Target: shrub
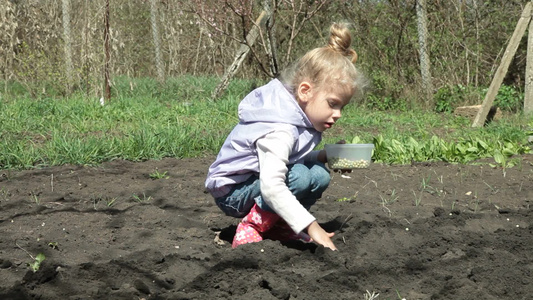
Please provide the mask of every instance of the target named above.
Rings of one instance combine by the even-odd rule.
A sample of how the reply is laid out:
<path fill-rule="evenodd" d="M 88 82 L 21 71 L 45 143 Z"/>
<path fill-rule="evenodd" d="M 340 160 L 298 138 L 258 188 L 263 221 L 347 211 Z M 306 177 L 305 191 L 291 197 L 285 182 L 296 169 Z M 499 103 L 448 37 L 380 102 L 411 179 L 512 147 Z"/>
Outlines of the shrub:
<path fill-rule="evenodd" d="M 502 85 L 499 90 L 497 95 L 494 101 L 494 105 L 498 107 L 504 111 L 515 112 L 515 113 L 520 111 L 523 109 L 524 97 L 524 93 L 516 88 L 512 86 Z M 486 92 L 487 88 L 483 91 Z"/>
<path fill-rule="evenodd" d="M 408 101 L 403 96 L 403 92 L 404 86 L 396 79 L 380 71 L 377 71 L 370 74 L 371 78 L 371 85 L 368 94 L 366 95 L 365 104 L 369 109 L 386 110 L 392 110 L 405 111 L 409 108 Z"/>

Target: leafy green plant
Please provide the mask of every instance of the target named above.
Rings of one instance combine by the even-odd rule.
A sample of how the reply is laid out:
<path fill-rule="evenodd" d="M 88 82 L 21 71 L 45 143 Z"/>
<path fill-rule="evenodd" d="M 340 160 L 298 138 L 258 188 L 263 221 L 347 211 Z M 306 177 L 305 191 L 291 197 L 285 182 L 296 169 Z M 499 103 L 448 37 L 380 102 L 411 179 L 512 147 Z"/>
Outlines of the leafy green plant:
<path fill-rule="evenodd" d="M 514 142 L 509 141 L 503 142 L 499 140 L 483 140 L 480 138 L 473 138 L 468 140 L 446 141 L 434 135 L 429 139 L 421 142 L 409 137 L 399 140 L 394 138 L 387 140 L 380 135 L 374 139 L 374 146 L 373 159 L 377 162 L 386 162 L 400 164 L 406 164 L 415 161 L 443 161 L 465 163 L 481 158 L 494 157 L 498 163 L 502 163 L 506 162 L 505 158 L 518 154 L 531 153 L 532 149 L 530 147 Z"/>
<path fill-rule="evenodd" d="M 162 173 L 158 170 L 156 169 L 155 171 L 150 174 L 149 175 L 150 178 L 155 180 L 156 179 L 167 179 L 170 177 L 167 175 L 167 171 L 162 172 Z"/>
<path fill-rule="evenodd" d="M 512 86 L 502 85 L 499 90 L 494 101 L 494 105 L 500 107 L 504 111 L 517 112 L 522 110 L 522 106 L 524 102 L 524 93 Z"/>
<path fill-rule="evenodd" d="M 511 168 L 520 163 L 521 162 L 517 159 L 513 159 L 503 153 L 498 149 L 496 149 L 494 155 L 494 159 L 497 164 L 502 168 L 504 178 L 506 175 L 506 169 Z M 503 152 L 507 152 L 507 154 L 511 151 L 513 151 L 506 148 Z M 489 164 L 493 167 L 497 166 L 493 164 Z"/>
<path fill-rule="evenodd" d="M 528 128 L 526 129 L 525 134 L 529 136 L 533 136 L 533 117 L 532 119 L 527 125 Z"/>
<path fill-rule="evenodd" d="M 404 86 L 396 79 L 389 76 L 381 71 L 375 71 L 371 73 L 372 81 L 372 86 L 365 100 L 365 106 L 370 109 L 375 109 L 383 111 L 393 110 L 402 111 L 408 111 L 408 102 L 402 95 L 402 91 L 404 90 Z"/>
<path fill-rule="evenodd" d="M 355 200 L 357 198 L 358 194 L 358 192 L 354 192 L 356 193 L 351 197 L 343 197 L 336 200 L 338 202 L 342 202 Z"/>
<path fill-rule="evenodd" d="M 446 86 L 439 88 L 434 96 L 435 107 L 435 111 L 440 113 L 444 112 L 451 113 L 455 108 L 459 104 L 464 102 L 464 93 L 465 87 L 462 85 L 456 85 L 454 86 Z"/>
<path fill-rule="evenodd" d="M 395 110 L 402 111 L 407 111 L 407 103 L 405 99 L 397 99 L 390 96 L 380 96 L 372 94 L 368 94 L 366 102 L 366 107 L 370 109 L 375 109 L 383 111 Z"/>
<path fill-rule="evenodd" d="M 32 262 L 28 263 L 28 265 L 30 268 L 34 273 L 38 271 L 40 267 L 42 262 L 45 260 L 45 256 L 43 253 L 39 253 L 34 259 Z"/>
<path fill-rule="evenodd" d="M 473 105 L 478 104 L 482 100 L 487 91 L 473 86 L 467 86 L 460 84 L 455 85 L 447 85 L 439 88 L 434 96 L 434 108 L 435 112 L 442 113 L 450 113 L 454 111 L 457 107 L 467 105 Z"/>

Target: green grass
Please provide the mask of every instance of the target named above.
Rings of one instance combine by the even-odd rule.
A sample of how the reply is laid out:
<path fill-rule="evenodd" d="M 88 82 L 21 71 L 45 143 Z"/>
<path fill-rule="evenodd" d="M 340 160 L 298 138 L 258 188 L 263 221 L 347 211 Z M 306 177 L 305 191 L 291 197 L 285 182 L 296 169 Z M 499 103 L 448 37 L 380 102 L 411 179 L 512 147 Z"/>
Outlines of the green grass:
<path fill-rule="evenodd" d="M 170 79 L 163 87 L 151 79 L 116 78 L 113 88 L 113 99 L 102 107 L 99 103 L 99 98 L 76 94 L 69 97 L 50 97 L 32 98 L 26 93 L 9 92 L 0 97 L 0 169 L 22 169 L 65 164 L 94 165 L 113 159 L 125 159 L 135 161 L 173 157 L 179 158 L 215 155 L 226 137 L 237 121 L 237 105 L 250 90 L 253 81 L 243 80 L 234 80 L 223 97 L 215 101 L 210 99 L 211 92 L 218 82 L 216 78 L 187 77 Z M 354 103 L 344 109 L 342 118 L 334 128 L 325 133 L 323 143 L 317 147 L 342 139 L 349 140 L 358 135 L 363 142 L 371 142 L 376 144 L 374 160 L 388 163 L 409 163 L 413 160 L 442 160 L 464 162 L 501 153 L 506 157 L 531 151 L 527 141 L 527 130 L 532 127 L 533 119 L 517 115 L 509 115 L 502 120 L 481 128 L 472 128 L 468 120 L 450 115 L 423 111 L 399 112 L 368 110 Z"/>

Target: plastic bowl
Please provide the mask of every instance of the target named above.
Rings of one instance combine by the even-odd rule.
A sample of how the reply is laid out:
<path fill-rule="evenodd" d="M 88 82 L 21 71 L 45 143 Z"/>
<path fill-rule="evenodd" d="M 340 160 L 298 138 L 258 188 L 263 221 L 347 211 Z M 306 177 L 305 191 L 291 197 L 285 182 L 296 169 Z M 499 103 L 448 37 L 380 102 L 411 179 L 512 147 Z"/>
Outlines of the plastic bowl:
<path fill-rule="evenodd" d="M 327 155 L 328 163 L 329 168 L 334 169 L 357 169 L 370 167 L 369 166 L 371 162 L 372 152 L 374 148 L 374 144 L 325 144 L 325 150 Z"/>

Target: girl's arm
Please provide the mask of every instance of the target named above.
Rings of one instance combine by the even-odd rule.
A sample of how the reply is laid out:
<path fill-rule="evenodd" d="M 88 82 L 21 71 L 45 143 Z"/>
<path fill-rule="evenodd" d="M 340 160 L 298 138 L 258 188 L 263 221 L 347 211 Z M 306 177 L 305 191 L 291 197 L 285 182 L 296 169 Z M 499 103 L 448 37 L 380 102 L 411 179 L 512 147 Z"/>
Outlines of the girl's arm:
<path fill-rule="evenodd" d="M 294 140 L 290 132 L 282 131 L 277 131 L 267 135 L 263 138 L 259 139 L 256 143 L 260 166 L 260 182 L 262 195 L 265 202 L 282 218 L 287 222 L 294 232 L 299 233 L 306 228 L 312 240 L 317 243 L 333 250 L 337 249 L 330 238 L 335 234 L 326 232 L 317 222 L 315 218 L 306 210 L 289 190 L 285 182 L 288 169 L 287 166 L 289 156 L 293 146 Z"/>
<path fill-rule="evenodd" d="M 261 192 L 264 200 L 275 212 L 287 222 L 294 232 L 298 233 L 309 226 L 315 219 L 300 203 L 288 188 L 285 182 L 286 179 L 288 158 L 295 141 L 291 133 L 287 131 L 275 131 L 256 141 L 256 147 L 259 159 L 260 171 L 259 177 L 260 177 Z"/>

